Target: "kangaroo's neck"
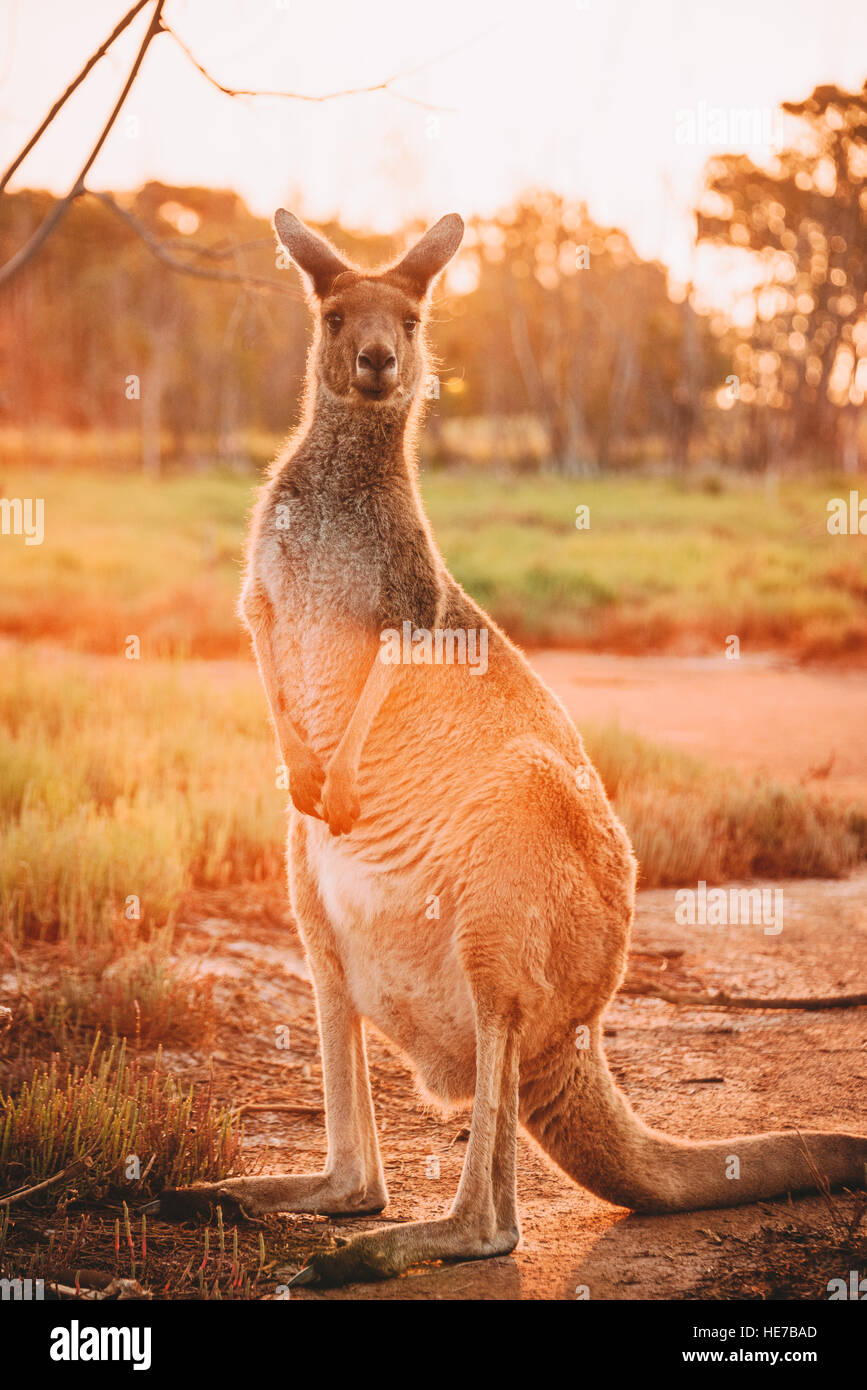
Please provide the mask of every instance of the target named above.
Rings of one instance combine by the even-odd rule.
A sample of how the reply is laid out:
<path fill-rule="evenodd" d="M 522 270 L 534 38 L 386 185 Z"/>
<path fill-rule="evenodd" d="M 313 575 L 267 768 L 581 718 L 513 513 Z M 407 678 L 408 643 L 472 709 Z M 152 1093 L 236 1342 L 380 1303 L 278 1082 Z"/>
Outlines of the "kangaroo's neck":
<path fill-rule="evenodd" d="M 308 480 L 324 492 L 347 493 L 367 485 L 414 477 L 415 465 L 412 401 L 389 402 L 379 406 L 371 406 L 335 396 L 319 385 L 314 397 L 312 414 L 301 447 L 296 451 L 295 460 Z"/>

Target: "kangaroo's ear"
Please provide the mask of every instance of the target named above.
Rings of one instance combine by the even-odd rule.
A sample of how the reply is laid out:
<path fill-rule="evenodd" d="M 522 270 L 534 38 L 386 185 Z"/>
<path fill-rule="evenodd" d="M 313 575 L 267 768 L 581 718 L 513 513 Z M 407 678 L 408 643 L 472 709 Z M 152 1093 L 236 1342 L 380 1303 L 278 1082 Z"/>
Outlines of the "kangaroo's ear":
<path fill-rule="evenodd" d="M 313 232 L 293 214 L 280 208 L 274 215 L 274 225 L 278 239 L 298 267 L 308 278 L 316 295 L 321 299 L 327 295 L 335 278 L 350 269 L 328 242 Z"/>
<path fill-rule="evenodd" d="M 420 297 L 426 294 L 434 281 L 454 255 L 460 245 L 464 232 L 464 224 L 460 215 L 452 213 L 445 216 L 426 232 L 419 242 L 388 272 L 388 276 L 410 283 Z"/>

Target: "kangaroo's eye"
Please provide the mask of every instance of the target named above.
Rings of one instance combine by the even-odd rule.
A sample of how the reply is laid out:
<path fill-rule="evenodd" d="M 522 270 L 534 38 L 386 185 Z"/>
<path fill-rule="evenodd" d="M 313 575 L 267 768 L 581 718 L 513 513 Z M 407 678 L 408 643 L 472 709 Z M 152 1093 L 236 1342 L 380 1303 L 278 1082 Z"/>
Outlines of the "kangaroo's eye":
<path fill-rule="evenodd" d="M 342 315 L 336 312 L 333 312 L 326 315 L 325 321 L 330 331 L 336 334 L 342 325 L 343 321 Z"/>
<path fill-rule="evenodd" d="M 408 336 L 412 337 L 418 326 L 418 319 L 408 318 L 404 322 L 405 330 Z"/>

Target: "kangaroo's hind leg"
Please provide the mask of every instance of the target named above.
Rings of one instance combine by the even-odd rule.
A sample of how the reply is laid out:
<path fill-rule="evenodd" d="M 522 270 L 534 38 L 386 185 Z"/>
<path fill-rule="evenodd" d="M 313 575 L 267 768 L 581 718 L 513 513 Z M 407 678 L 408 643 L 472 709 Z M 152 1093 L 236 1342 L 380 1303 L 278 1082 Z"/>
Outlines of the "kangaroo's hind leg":
<path fill-rule="evenodd" d="M 456 1197 L 447 1216 L 438 1220 L 403 1224 L 358 1235 L 336 1251 L 316 1256 L 291 1282 L 332 1285 L 389 1278 L 420 1262 L 451 1258 L 487 1257 L 509 1253 L 519 1241 L 515 1180 L 518 1100 L 518 1031 L 507 1014 L 479 1010 L 477 1015 L 476 1084 L 468 1149 Z"/>
<path fill-rule="evenodd" d="M 339 1214 L 380 1212 L 388 1201 L 377 1138 L 362 1023 L 351 1002 L 330 925 L 306 865 L 303 824 L 298 817 L 293 830 L 292 869 L 293 906 L 306 942 L 314 976 L 322 1052 L 328 1149 L 324 1171 L 309 1175 L 283 1174 L 243 1177 L 162 1192 L 159 1202 L 160 1216 L 181 1218 L 198 1211 L 206 1212 L 218 1203 L 234 1203 L 244 1215 L 256 1216 L 281 1211 Z"/>

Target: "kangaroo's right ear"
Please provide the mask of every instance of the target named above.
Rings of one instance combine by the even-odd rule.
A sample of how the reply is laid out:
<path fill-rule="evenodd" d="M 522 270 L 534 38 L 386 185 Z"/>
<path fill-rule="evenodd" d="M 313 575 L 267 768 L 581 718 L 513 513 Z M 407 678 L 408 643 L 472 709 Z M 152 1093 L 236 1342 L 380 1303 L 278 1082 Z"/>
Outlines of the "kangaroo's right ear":
<path fill-rule="evenodd" d="M 335 278 L 350 269 L 328 242 L 313 232 L 293 214 L 280 208 L 275 214 L 274 225 L 278 239 L 298 267 L 308 278 L 316 295 L 321 299 L 327 295 Z"/>

